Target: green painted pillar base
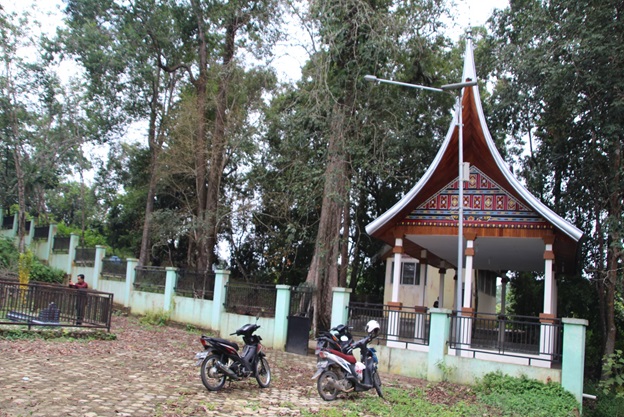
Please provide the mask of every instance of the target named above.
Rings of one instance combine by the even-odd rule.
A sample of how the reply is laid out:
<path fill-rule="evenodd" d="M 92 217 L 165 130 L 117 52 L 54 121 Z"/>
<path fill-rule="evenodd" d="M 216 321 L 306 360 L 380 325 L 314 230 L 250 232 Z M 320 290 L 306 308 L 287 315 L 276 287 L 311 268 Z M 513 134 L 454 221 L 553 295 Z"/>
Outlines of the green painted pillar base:
<path fill-rule="evenodd" d="M 166 267 L 166 276 L 165 287 L 163 308 L 164 312 L 170 312 L 173 308 L 173 297 L 175 293 L 175 287 L 177 284 L 177 268 L 173 267 Z"/>
<path fill-rule="evenodd" d="M 136 273 L 135 269 L 138 264 L 138 259 L 132 258 L 127 258 L 126 278 L 125 283 L 125 300 L 124 307 L 131 307 L 131 298 L 133 291 L 134 287 L 133 286 L 135 281 Z"/>
<path fill-rule="evenodd" d="M 224 306 L 226 294 L 226 287 L 229 280 L 230 272 L 225 270 L 217 270 L 215 273 L 215 280 L 213 301 L 212 308 L 212 314 L 210 320 L 210 329 L 217 331 L 221 331 L 221 318 L 222 314 L 225 310 Z"/>
<path fill-rule="evenodd" d="M 335 287 L 332 289 L 333 293 L 332 303 L 331 318 L 331 322 L 330 324 L 332 328 L 340 324 L 346 325 L 348 320 L 348 308 L 350 300 L 350 295 L 352 291 L 350 288 Z"/>
<path fill-rule="evenodd" d="M 434 308 L 430 310 L 431 314 L 429 348 L 427 374 L 427 381 L 442 381 L 444 378 L 444 370 L 445 359 L 448 353 L 448 343 L 450 331 L 450 316 L 453 311 L 446 309 L 438 309 Z"/>
<path fill-rule="evenodd" d="M 562 387 L 573 394 L 579 404 L 579 411 L 582 411 L 583 386 L 586 330 L 588 324 L 587 320 L 582 319 L 562 318 L 563 328 L 563 341 L 562 364 L 562 371 L 561 375 Z"/>
<path fill-rule="evenodd" d="M 287 335 L 288 318 L 290 307 L 290 301 L 291 287 L 287 285 L 276 285 L 277 294 L 276 295 L 275 318 L 273 341 L 273 349 L 285 350 Z"/>

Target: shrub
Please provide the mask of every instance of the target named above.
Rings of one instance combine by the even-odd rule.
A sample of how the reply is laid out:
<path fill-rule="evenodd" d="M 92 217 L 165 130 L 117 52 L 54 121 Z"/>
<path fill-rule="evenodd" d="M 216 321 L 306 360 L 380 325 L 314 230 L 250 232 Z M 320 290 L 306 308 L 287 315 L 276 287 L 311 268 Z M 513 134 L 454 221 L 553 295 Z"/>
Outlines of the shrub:
<path fill-rule="evenodd" d="M 480 399 L 485 403 L 500 409 L 505 415 L 514 416 L 553 417 L 561 417 L 576 416 L 578 412 L 578 405 L 573 395 L 562 388 L 559 384 L 550 382 L 546 384 L 539 381 L 523 377 L 518 378 L 504 375 L 499 372 L 487 374 L 480 380 L 475 389 Z"/>
<path fill-rule="evenodd" d="M 43 264 L 37 260 L 35 260 L 32 265 L 30 273 L 30 281 L 42 282 L 49 283 L 63 283 L 65 278 L 65 272 L 57 268 L 54 268 Z"/>
<path fill-rule="evenodd" d="M 618 349 L 612 354 L 605 356 L 603 360 L 603 368 L 602 370 L 604 378 L 600 383 L 600 387 L 604 394 L 611 394 L 611 393 L 624 398 L 624 355 L 623 351 Z"/>
<path fill-rule="evenodd" d="M 5 237 L 0 237 L 0 269 L 7 269 L 13 271 L 17 271 L 17 266 L 19 254 L 12 239 Z"/>

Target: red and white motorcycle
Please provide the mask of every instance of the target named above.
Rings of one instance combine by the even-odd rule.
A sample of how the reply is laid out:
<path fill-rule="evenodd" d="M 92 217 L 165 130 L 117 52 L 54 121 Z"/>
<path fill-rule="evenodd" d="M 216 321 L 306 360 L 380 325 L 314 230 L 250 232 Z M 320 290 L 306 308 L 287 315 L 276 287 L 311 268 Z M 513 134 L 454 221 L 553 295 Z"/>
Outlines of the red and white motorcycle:
<path fill-rule="evenodd" d="M 317 370 L 312 379 L 317 379 L 317 389 L 321 398 L 327 401 L 333 401 L 339 393 L 357 392 L 366 391 L 374 387 L 379 396 L 383 397 L 381 389 L 381 382 L 377 368 L 378 362 L 375 349 L 367 347 L 371 341 L 378 336 L 380 329 L 379 322 L 372 320 L 367 323 L 365 328 L 367 336 L 351 345 L 353 349 L 360 348 L 360 362 L 351 354 L 346 354 L 328 347 L 317 347 L 316 353 L 318 357 Z"/>

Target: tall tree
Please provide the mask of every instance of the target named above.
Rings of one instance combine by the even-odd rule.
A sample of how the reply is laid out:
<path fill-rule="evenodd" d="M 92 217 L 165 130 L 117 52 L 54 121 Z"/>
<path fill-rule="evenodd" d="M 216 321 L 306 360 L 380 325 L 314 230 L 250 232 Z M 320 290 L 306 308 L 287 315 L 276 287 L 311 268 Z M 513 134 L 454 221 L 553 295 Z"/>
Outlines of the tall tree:
<path fill-rule="evenodd" d="M 150 156 L 149 173 L 138 263 L 144 265 L 149 263 L 150 243 L 150 231 L 158 178 L 158 164 L 165 140 L 165 133 L 169 119 L 169 114 L 177 96 L 178 74 L 164 72 L 158 64 L 160 56 L 156 50 L 149 46 L 152 38 L 166 39 L 171 36 L 169 9 L 161 7 L 154 0 L 145 0 L 128 3 L 110 1 L 70 0 L 66 8 L 68 30 L 61 32 L 67 52 L 75 56 L 85 69 L 89 86 L 90 98 L 95 101 L 103 102 L 114 116 L 108 128 L 120 128 L 133 121 L 147 120 L 146 138 Z M 162 49 L 173 47 L 167 43 Z"/>
<path fill-rule="evenodd" d="M 0 74 L 0 133 L 7 149 L 12 156 L 19 213 L 18 230 L 20 252 L 24 253 L 25 221 L 29 206 L 35 211 L 40 210 L 41 203 L 32 205 L 29 201 L 37 201 L 36 196 L 43 194 L 42 190 L 57 183 L 61 175 L 69 173 L 73 165 L 85 160 L 81 157 L 81 146 L 87 139 L 83 133 L 85 122 L 82 116 L 87 109 L 80 98 L 81 90 L 76 84 L 65 87 L 55 72 L 55 56 L 56 46 L 42 35 L 38 40 L 30 32 L 35 30 L 27 15 L 20 16 L 12 15 L 0 15 L 0 27 L 2 68 Z M 33 55 L 33 49 L 40 52 Z M 27 194 L 36 197 L 28 199 Z"/>
<path fill-rule="evenodd" d="M 379 144 L 398 133 L 392 129 L 398 126 L 396 111 L 404 112 L 410 108 L 395 102 L 384 108 L 370 103 L 381 103 L 384 99 L 363 98 L 362 91 L 370 92 L 362 79 L 365 74 L 381 71 L 411 81 L 430 83 L 437 80 L 424 57 L 429 46 L 436 51 L 430 54 L 436 56 L 445 42 L 438 43 L 435 34 L 441 13 L 445 10 L 443 1 L 409 3 L 386 1 L 343 0 L 311 2 L 305 21 L 314 37 L 312 44 L 318 46 L 305 69 L 297 99 L 305 109 L 305 114 L 294 114 L 290 120 L 300 119 L 299 131 L 311 134 L 309 143 L 319 147 L 314 158 L 322 157 L 322 176 L 313 182 L 318 192 L 319 213 L 314 250 L 306 281 L 318 289 L 314 304 L 314 325 L 316 329 L 329 327 L 332 287 L 346 284 L 348 267 L 351 259 L 361 259 L 360 251 L 365 244 L 359 233 L 368 219 L 359 218 L 352 222 L 353 213 L 370 213 L 370 200 L 362 194 L 365 178 L 374 171 L 374 151 L 384 153 L 387 149 Z M 370 128 L 372 116 L 383 113 L 378 120 L 389 121 L 387 126 Z M 352 280 L 359 276 L 356 270 L 351 276 Z M 354 246 L 352 237 L 357 234 L 358 238 Z M 406 131 L 407 121 L 400 133 Z M 362 204 L 367 207 L 358 212 Z M 431 124 L 425 130 L 431 131 Z"/>
<path fill-rule="evenodd" d="M 493 43 L 497 46 L 499 87 L 503 87 L 507 94 L 520 96 L 523 110 L 509 117 L 529 116 L 528 123 L 516 124 L 520 134 L 531 134 L 536 146 L 532 155 L 524 161 L 529 186 L 557 212 L 575 222 L 588 236 L 583 265 L 585 273 L 594 283 L 598 293 L 604 339 L 604 354 L 613 353 L 617 334 L 614 316 L 614 301 L 617 284 L 622 282 L 623 215 L 624 191 L 622 153 L 624 126 L 622 92 L 624 88 L 624 18 L 624 3 L 614 0 L 601 2 L 560 0 L 550 1 L 525 0 L 510 2 L 510 7 L 496 14 L 493 21 L 495 32 Z"/>

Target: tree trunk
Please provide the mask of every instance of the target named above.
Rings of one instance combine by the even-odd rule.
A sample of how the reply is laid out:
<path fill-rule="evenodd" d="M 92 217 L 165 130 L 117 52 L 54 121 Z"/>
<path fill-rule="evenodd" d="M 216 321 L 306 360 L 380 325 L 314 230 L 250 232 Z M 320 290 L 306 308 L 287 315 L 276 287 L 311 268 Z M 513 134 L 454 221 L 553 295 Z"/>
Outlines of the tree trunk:
<path fill-rule="evenodd" d="M 328 161 L 325 173 L 325 181 L 320 219 L 315 249 L 306 281 L 316 288 L 314 300 L 313 329 L 317 332 L 323 329 L 329 329 L 331 320 L 332 289 L 338 285 L 338 270 L 337 261 L 339 253 L 341 218 L 344 212 L 345 201 L 348 200 L 348 180 L 344 130 L 346 126 L 345 122 L 344 109 L 337 103 L 333 108 L 328 150 Z"/>
<path fill-rule="evenodd" d="M 152 215 L 154 208 L 154 200 L 156 193 L 156 186 L 158 178 L 158 160 L 162 147 L 162 140 L 158 140 L 159 135 L 157 133 L 156 124 L 158 113 L 160 90 L 160 71 L 158 71 L 155 82 L 153 83 L 152 96 L 150 104 L 150 113 L 148 133 L 148 141 L 150 152 L 149 180 L 141 243 L 139 258 L 139 265 L 145 266 L 149 264 L 149 254 L 151 244 L 150 233 Z"/>
<path fill-rule="evenodd" d="M 224 158 L 226 146 L 226 134 L 228 99 L 228 95 L 231 73 L 230 64 L 234 56 L 235 48 L 234 44 L 237 27 L 233 21 L 226 29 L 225 47 L 223 57 L 223 75 L 219 81 L 218 92 L 216 100 L 216 110 L 214 131 L 212 136 L 211 153 L 206 196 L 206 219 L 207 235 L 206 244 L 207 266 L 210 271 L 215 262 L 218 228 L 219 199 L 224 166 Z"/>

